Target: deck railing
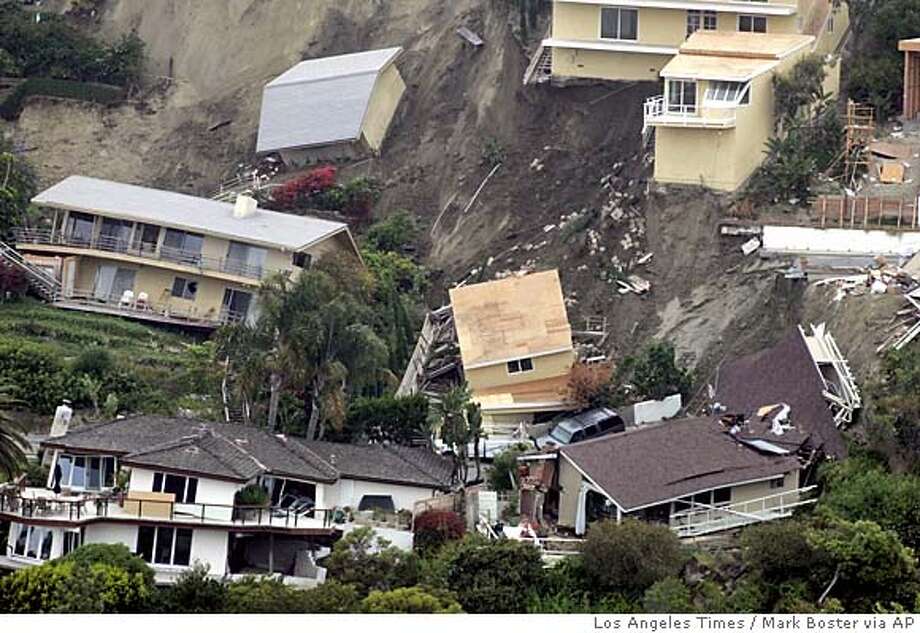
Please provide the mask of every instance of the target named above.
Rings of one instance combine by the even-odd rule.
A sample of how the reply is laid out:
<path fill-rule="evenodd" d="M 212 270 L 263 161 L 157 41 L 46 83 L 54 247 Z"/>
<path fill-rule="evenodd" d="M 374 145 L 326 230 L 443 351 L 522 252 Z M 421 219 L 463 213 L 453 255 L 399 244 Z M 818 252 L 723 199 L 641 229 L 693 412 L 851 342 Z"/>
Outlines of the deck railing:
<path fill-rule="evenodd" d="M 224 308 L 219 311 L 210 310 L 201 314 L 196 308 L 185 308 L 167 303 L 162 303 L 143 298 L 136 294 L 127 298 L 122 295 L 98 295 L 94 290 L 82 289 L 75 289 L 57 293 L 54 298 L 54 303 L 66 304 L 70 303 L 88 307 L 106 308 L 111 311 L 141 318 L 148 317 L 186 323 L 205 323 L 216 327 L 223 324 L 244 321 L 247 315 Z"/>
<path fill-rule="evenodd" d="M 694 127 L 733 127 L 736 122 L 736 115 L 734 109 L 724 109 L 725 114 L 718 116 L 709 116 L 702 112 L 702 108 L 696 104 L 667 104 L 664 94 L 647 98 L 644 104 L 643 132 L 653 125 L 660 125 Z"/>
<path fill-rule="evenodd" d="M 148 259 L 172 262 L 205 271 L 212 271 L 260 280 L 274 272 L 264 267 L 233 259 L 204 256 L 199 252 L 189 251 L 137 240 L 130 240 L 112 236 L 98 235 L 90 237 L 43 229 L 24 228 L 13 230 L 17 245 L 31 244 L 40 245 L 56 245 L 118 253 Z"/>
<path fill-rule="evenodd" d="M 707 506 L 700 504 L 683 511 L 672 514 L 669 521 L 671 529 L 683 538 L 698 536 L 751 524 L 790 516 L 795 509 L 815 503 L 817 499 L 809 495 L 817 486 L 809 486 L 793 490 L 785 491 L 755 499 L 719 506 Z"/>

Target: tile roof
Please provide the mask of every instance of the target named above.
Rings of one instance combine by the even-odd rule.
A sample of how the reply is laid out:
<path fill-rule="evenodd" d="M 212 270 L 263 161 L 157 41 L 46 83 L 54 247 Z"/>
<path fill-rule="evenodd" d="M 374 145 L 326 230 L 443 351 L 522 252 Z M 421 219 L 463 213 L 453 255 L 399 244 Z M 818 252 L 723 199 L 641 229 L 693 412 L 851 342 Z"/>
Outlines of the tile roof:
<path fill-rule="evenodd" d="M 807 433 L 813 446 L 831 457 L 842 458 L 847 454 L 845 442 L 835 423 L 829 405 L 823 396 L 824 384 L 800 330 L 796 327 L 791 329 L 775 346 L 725 363 L 720 367 L 716 380 L 714 401 L 726 407 L 730 413 L 751 414 L 762 406 L 784 403 L 791 407 L 789 418 L 791 424 Z"/>
<path fill-rule="evenodd" d="M 626 511 L 630 511 L 707 490 L 776 476 L 800 469 L 800 463 L 795 457 L 766 454 L 737 442 L 715 418 L 694 418 L 674 421 L 602 437 L 562 448 L 560 452 L 606 492 Z"/>
<path fill-rule="evenodd" d="M 250 217 L 238 218 L 233 215 L 234 205 L 189 195 L 88 177 L 73 175 L 43 191 L 31 200 L 35 205 L 95 214 L 193 231 L 273 248 L 299 250 L 348 230 L 347 224 L 306 216 L 301 216 L 259 209 Z"/>
<path fill-rule="evenodd" d="M 397 47 L 303 61 L 270 82 L 264 87 L 256 152 L 269 152 L 284 149 L 323 145 L 356 140 L 359 136 L 378 76 L 401 54 L 402 49 Z"/>
<path fill-rule="evenodd" d="M 338 444 L 329 442 L 313 442 L 290 436 L 274 435 L 262 429 L 238 424 L 225 424 L 159 416 L 139 415 L 115 421 L 77 428 L 60 437 L 44 440 L 42 446 L 74 451 L 110 453 L 121 456 L 124 463 L 201 473 L 224 478 L 247 480 L 263 472 L 314 481 L 333 482 L 341 477 L 372 480 L 435 488 L 447 488 L 451 486 L 452 462 L 428 450 L 395 446 Z"/>
<path fill-rule="evenodd" d="M 567 315 L 558 270 L 551 270 L 527 275 L 455 288 L 449 291 L 464 368 L 469 368 L 547 353 L 572 349 L 571 329 Z"/>

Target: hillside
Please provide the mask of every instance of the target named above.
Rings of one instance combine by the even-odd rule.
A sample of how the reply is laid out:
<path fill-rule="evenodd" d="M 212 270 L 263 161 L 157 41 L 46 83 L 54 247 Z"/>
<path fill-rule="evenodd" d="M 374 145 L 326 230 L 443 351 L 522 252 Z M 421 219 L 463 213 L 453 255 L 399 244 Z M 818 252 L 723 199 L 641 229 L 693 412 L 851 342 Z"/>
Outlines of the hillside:
<path fill-rule="evenodd" d="M 108 0 L 93 28 L 109 38 L 135 28 L 148 46 L 150 72 L 159 87 L 136 103 L 112 109 L 45 99 L 31 101 L 12 132 L 30 150 L 45 185 L 74 172 L 207 195 L 253 153 L 262 84 L 302 58 L 401 44 L 407 51 L 399 65 L 409 87 L 381 156 L 357 169 L 380 179 L 385 187 L 378 214 L 406 208 L 419 218 L 427 237 L 420 249 L 435 274 L 431 304 L 440 304 L 453 283 L 535 268 L 560 267 L 576 328 L 584 316 L 607 316 L 612 356 L 623 357 L 653 337 L 670 339 L 702 378 L 726 355 L 767 343 L 802 316 L 824 319 L 825 303 L 804 304 L 802 289 L 775 283 L 775 272 L 741 256 L 738 239 L 720 240 L 716 223 L 731 209 L 731 200 L 694 191 L 647 191 L 648 157 L 640 139 L 643 99 L 659 90 L 654 83 L 565 87 L 522 86 L 529 45 L 543 33 L 521 34 L 513 3 L 494 0 L 311 0 L 236 0 L 220 3 L 187 3 L 178 1 Z M 618 294 L 615 279 L 635 272 L 653 284 L 645 296 Z M 492 165 L 483 159 L 486 148 L 502 157 L 503 164 L 473 206 L 462 213 Z M 481 49 L 472 48 L 454 33 L 461 24 L 480 34 L 486 43 Z M 846 340 L 841 345 L 871 347 L 873 342 Z M 654 255 L 646 266 L 635 263 L 648 252 Z M 840 317 L 862 320 L 854 311 Z"/>

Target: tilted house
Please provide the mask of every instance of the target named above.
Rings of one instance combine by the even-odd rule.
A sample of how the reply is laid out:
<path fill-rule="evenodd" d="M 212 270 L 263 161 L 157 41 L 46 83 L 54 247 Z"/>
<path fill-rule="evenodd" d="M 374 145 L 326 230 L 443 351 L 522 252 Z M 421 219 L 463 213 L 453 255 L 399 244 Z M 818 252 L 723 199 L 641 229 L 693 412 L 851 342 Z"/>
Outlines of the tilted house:
<path fill-rule="evenodd" d="M 137 416 L 81 428 L 43 442 L 43 448 L 51 454 L 51 471 L 47 488 L 0 487 L 0 520 L 11 525 L 7 549 L 0 558 L 0 567 L 13 569 L 58 558 L 84 543 L 122 543 L 153 566 L 158 582 L 170 582 L 196 562 L 207 563 L 213 576 L 224 577 L 250 573 L 280 573 L 288 583 L 306 585 L 322 582 L 325 571 L 315 565 L 316 558 L 362 517 L 395 516 L 395 511 L 413 511 L 415 503 L 451 489 L 453 463 L 426 450 L 378 445 L 346 445 L 307 441 L 242 425 L 209 423 L 155 416 Z M 255 483 L 265 489 L 266 504 L 255 506 L 238 503 L 237 493 Z M 379 532 L 400 547 L 411 548 L 412 536 L 406 527 L 377 527 Z M 127 488 L 116 493 L 115 486 L 127 475 Z"/>
<path fill-rule="evenodd" d="M 767 408 L 751 419 L 709 417 L 677 420 L 648 426 L 563 447 L 558 452 L 559 525 L 583 534 L 591 521 L 602 519 L 621 521 L 627 517 L 668 525 L 681 537 L 690 537 L 789 516 L 793 509 L 812 501 L 804 496 L 810 489 L 799 480 L 803 465 L 799 452 L 808 435 L 782 422 L 783 408 L 778 406 Z"/>
<path fill-rule="evenodd" d="M 259 209 L 253 199 L 241 196 L 235 205 L 173 192 L 73 175 L 37 195 L 31 202 L 51 212 L 50 226 L 14 230 L 16 249 L 45 273 L 49 299 L 60 308 L 114 314 L 147 321 L 213 330 L 223 323 L 254 318 L 258 311 L 257 290 L 264 279 L 278 272 L 294 275 L 309 267 L 312 261 L 331 253 L 341 253 L 361 261 L 347 224 Z"/>
<path fill-rule="evenodd" d="M 403 51 L 398 47 L 302 61 L 264 87 L 256 151 L 260 154 L 278 152 L 286 164 L 299 165 L 324 160 L 359 157 L 379 152 L 406 87 L 395 63 Z"/>
<path fill-rule="evenodd" d="M 700 185 L 718 190 L 733 191 L 741 187 L 763 160 L 768 139 L 775 135 L 775 119 L 773 77 L 789 70 L 812 51 L 814 36 L 792 34 L 774 35 L 751 33 L 719 33 L 697 32 L 690 36 L 659 74 L 664 80 L 664 93 L 645 101 L 645 129 L 655 129 L 655 147 L 654 179 L 660 183 Z M 840 63 L 836 63 L 825 80 L 825 89 L 828 94 L 838 91 Z"/>
<path fill-rule="evenodd" d="M 848 30 L 849 18 L 847 4 L 826 0 L 772 0 L 757 2 L 737 0 L 553 0 L 552 36 L 543 42 L 544 49 L 551 52 L 552 76 L 556 78 L 582 78 L 627 81 L 657 81 L 660 73 L 690 35 L 697 32 L 718 33 L 748 32 L 771 34 L 804 34 L 816 37 L 816 51 L 822 54 L 837 52 Z"/>
<path fill-rule="evenodd" d="M 451 289 L 450 298 L 465 377 L 475 401 L 481 405 L 486 432 L 495 435 L 509 434 L 519 427 L 572 408 L 566 401 L 568 379 L 576 357 L 558 273 L 553 270 Z"/>

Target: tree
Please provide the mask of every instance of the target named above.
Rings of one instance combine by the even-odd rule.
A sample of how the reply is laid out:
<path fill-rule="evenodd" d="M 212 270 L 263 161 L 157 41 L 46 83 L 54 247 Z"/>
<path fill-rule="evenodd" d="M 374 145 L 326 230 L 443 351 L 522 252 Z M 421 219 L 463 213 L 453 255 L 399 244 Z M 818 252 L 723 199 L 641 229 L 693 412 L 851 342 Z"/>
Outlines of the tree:
<path fill-rule="evenodd" d="M 465 525 L 462 517 L 455 512 L 447 510 L 439 510 L 434 509 L 423 512 L 414 518 L 413 529 L 414 534 L 413 545 L 414 550 L 423 556 L 437 552 L 445 543 L 462 538 L 465 533 Z"/>
<path fill-rule="evenodd" d="M 468 535 L 465 539 L 444 548 L 439 556 L 446 569 L 444 581 L 447 589 L 453 593 L 464 610 L 469 613 L 521 613 L 527 609 L 527 589 L 540 590 L 544 577 L 543 565 L 540 551 L 530 543 L 508 540 L 490 541 L 476 535 Z"/>
<path fill-rule="evenodd" d="M 163 613 L 219 613 L 224 611 L 227 606 L 228 591 L 223 583 L 209 576 L 209 567 L 196 562 L 192 568 L 182 573 L 175 583 L 162 591 L 159 610 Z"/>
<path fill-rule="evenodd" d="M 509 491 L 513 489 L 512 478 L 517 482 L 517 473 L 518 465 L 517 458 L 533 448 L 523 444 L 519 444 L 507 448 L 500 452 L 493 458 L 492 466 L 488 472 L 488 478 L 489 488 L 494 491 L 505 492 Z"/>
<path fill-rule="evenodd" d="M 443 441 L 451 450 L 454 463 L 454 479 L 458 482 L 468 481 L 469 449 L 471 444 L 474 449 L 474 458 L 477 480 L 480 475 L 479 445 L 483 436 L 480 406 L 472 402 L 469 388 L 465 385 L 452 388 L 445 393 L 435 407 L 436 415 L 440 425 L 440 433 Z"/>
<path fill-rule="evenodd" d="M 15 151 L 10 141 L 0 137 L 0 239 L 7 239 L 11 229 L 20 224 L 25 218 L 31 200 L 37 192 L 37 179 L 32 168 L 24 157 L 19 153 Z"/>
<path fill-rule="evenodd" d="M 611 363 L 600 363 L 589 365 L 578 363 L 573 366 L 568 380 L 566 400 L 580 411 L 607 405 L 612 398 L 614 368 Z"/>
<path fill-rule="evenodd" d="M 428 399 L 422 394 L 415 394 L 411 396 L 400 397 L 388 395 L 377 398 L 359 398 L 349 405 L 342 433 L 335 436 L 342 441 L 357 441 L 364 440 L 376 443 L 386 442 L 404 445 L 409 445 L 413 440 L 428 439 L 429 413 Z"/>
<path fill-rule="evenodd" d="M 590 526 L 582 550 L 582 557 L 587 578 L 601 591 L 620 591 L 628 595 L 638 596 L 655 582 L 678 574 L 685 559 L 679 539 L 667 526 L 649 524 L 633 519 L 627 519 L 619 523 L 608 520 L 596 522 Z"/>
<path fill-rule="evenodd" d="M 690 373 L 677 365 L 674 348 L 670 343 L 657 342 L 647 346 L 638 357 L 627 358 L 622 364 L 618 377 L 621 386 L 628 383 L 634 388 L 637 398 L 658 400 L 679 393 L 685 396 L 689 394 L 692 382 Z"/>
<path fill-rule="evenodd" d="M 24 451 L 28 444 L 22 433 L 22 427 L 5 412 L 18 402 L 9 395 L 9 387 L 0 387 L 0 475 L 5 475 L 8 479 L 18 475 L 26 461 Z"/>
<path fill-rule="evenodd" d="M 785 581 L 796 579 L 807 580 L 817 568 L 826 568 L 827 563 L 806 537 L 807 523 L 797 520 L 786 520 L 766 522 L 745 528 L 741 535 L 741 549 L 744 562 L 750 573 L 763 579 L 767 587 L 774 587 Z"/>
<path fill-rule="evenodd" d="M 419 229 L 414 217 L 407 210 L 400 210 L 373 224 L 368 228 L 365 238 L 366 245 L 373 250 L 381 252 L 405 253 L 413 246 L 419 235 Z"/>
<path fill-rule="evenodd" d="M 890 428 L 903 456 L 920 475 L 920 400 L 917 396 L 920 391 L 920 347 L 910 346 L 899 351 L 890 351 L 884 357 L 880 380 L 871 387 L 874 403 L 874 412 L 881 423 Z"/>
<path fill-rule="evenodd" d="M 145 583 L 152 584 L 154 580 L 154 573 L 144 560 L 129 550 L 127 546 L 120 544 L 89 544 L 81 546 L 59 560 L 85 566 L 91 566 L 95 564 L 105 564 L 123 569 L 130 574 L 143 576 Z"/>
<path fill-rule="evenodd" d="M 419 586 L 398 588 L 390 591 L 372 591 L 362 602 L 362 610 L 367 613 L 432 613 L 436 614 L 463 613 L 460 605 L 449 596 L 432 594 Z"/>
<path fill-rule="evenodd" d="M 328 614 L 339 613 L 356 613 L 360 611 L 360 600 L 358 592 L 354 586 L 340 583 L 335 580 L 328 580 L 317 587 L 303 592 L 302 600 L 304 607 L 303 612 Z"/>
<path fill-rule="evenodd" d="M 416 555 L 393 546 L 388 540 L 377 536 L 375 531 L 369 527 L 363 527 L 352 530 L 334 545 L 332 554 L 326 559 L 326 567 L 331 577 L 344 584 L 354 586 L 360 596 L 364 597 L 374 590 L 387 591 L 416 584 L 419 572 L 419 562 Z"/>
<path fill-rule="evenodd" d="M 691 594 L 690 590 L 683 581 L 676 577 L 668 577 L 656 582 L 646 590 L 643 599 L 643 608 L 646 613 L 691 613 L 696 611 L 691 599 Z"/>
<path fill-rule="evenodd" d="M 279 579 L 264 577 L 247 576 L 243 579 L 229 584 L 226 588 L 226 610 L 236 613 L 299 613 L 305 611 L 304 602 L 305 594 L 308 593 L 286 585 Z"/>

